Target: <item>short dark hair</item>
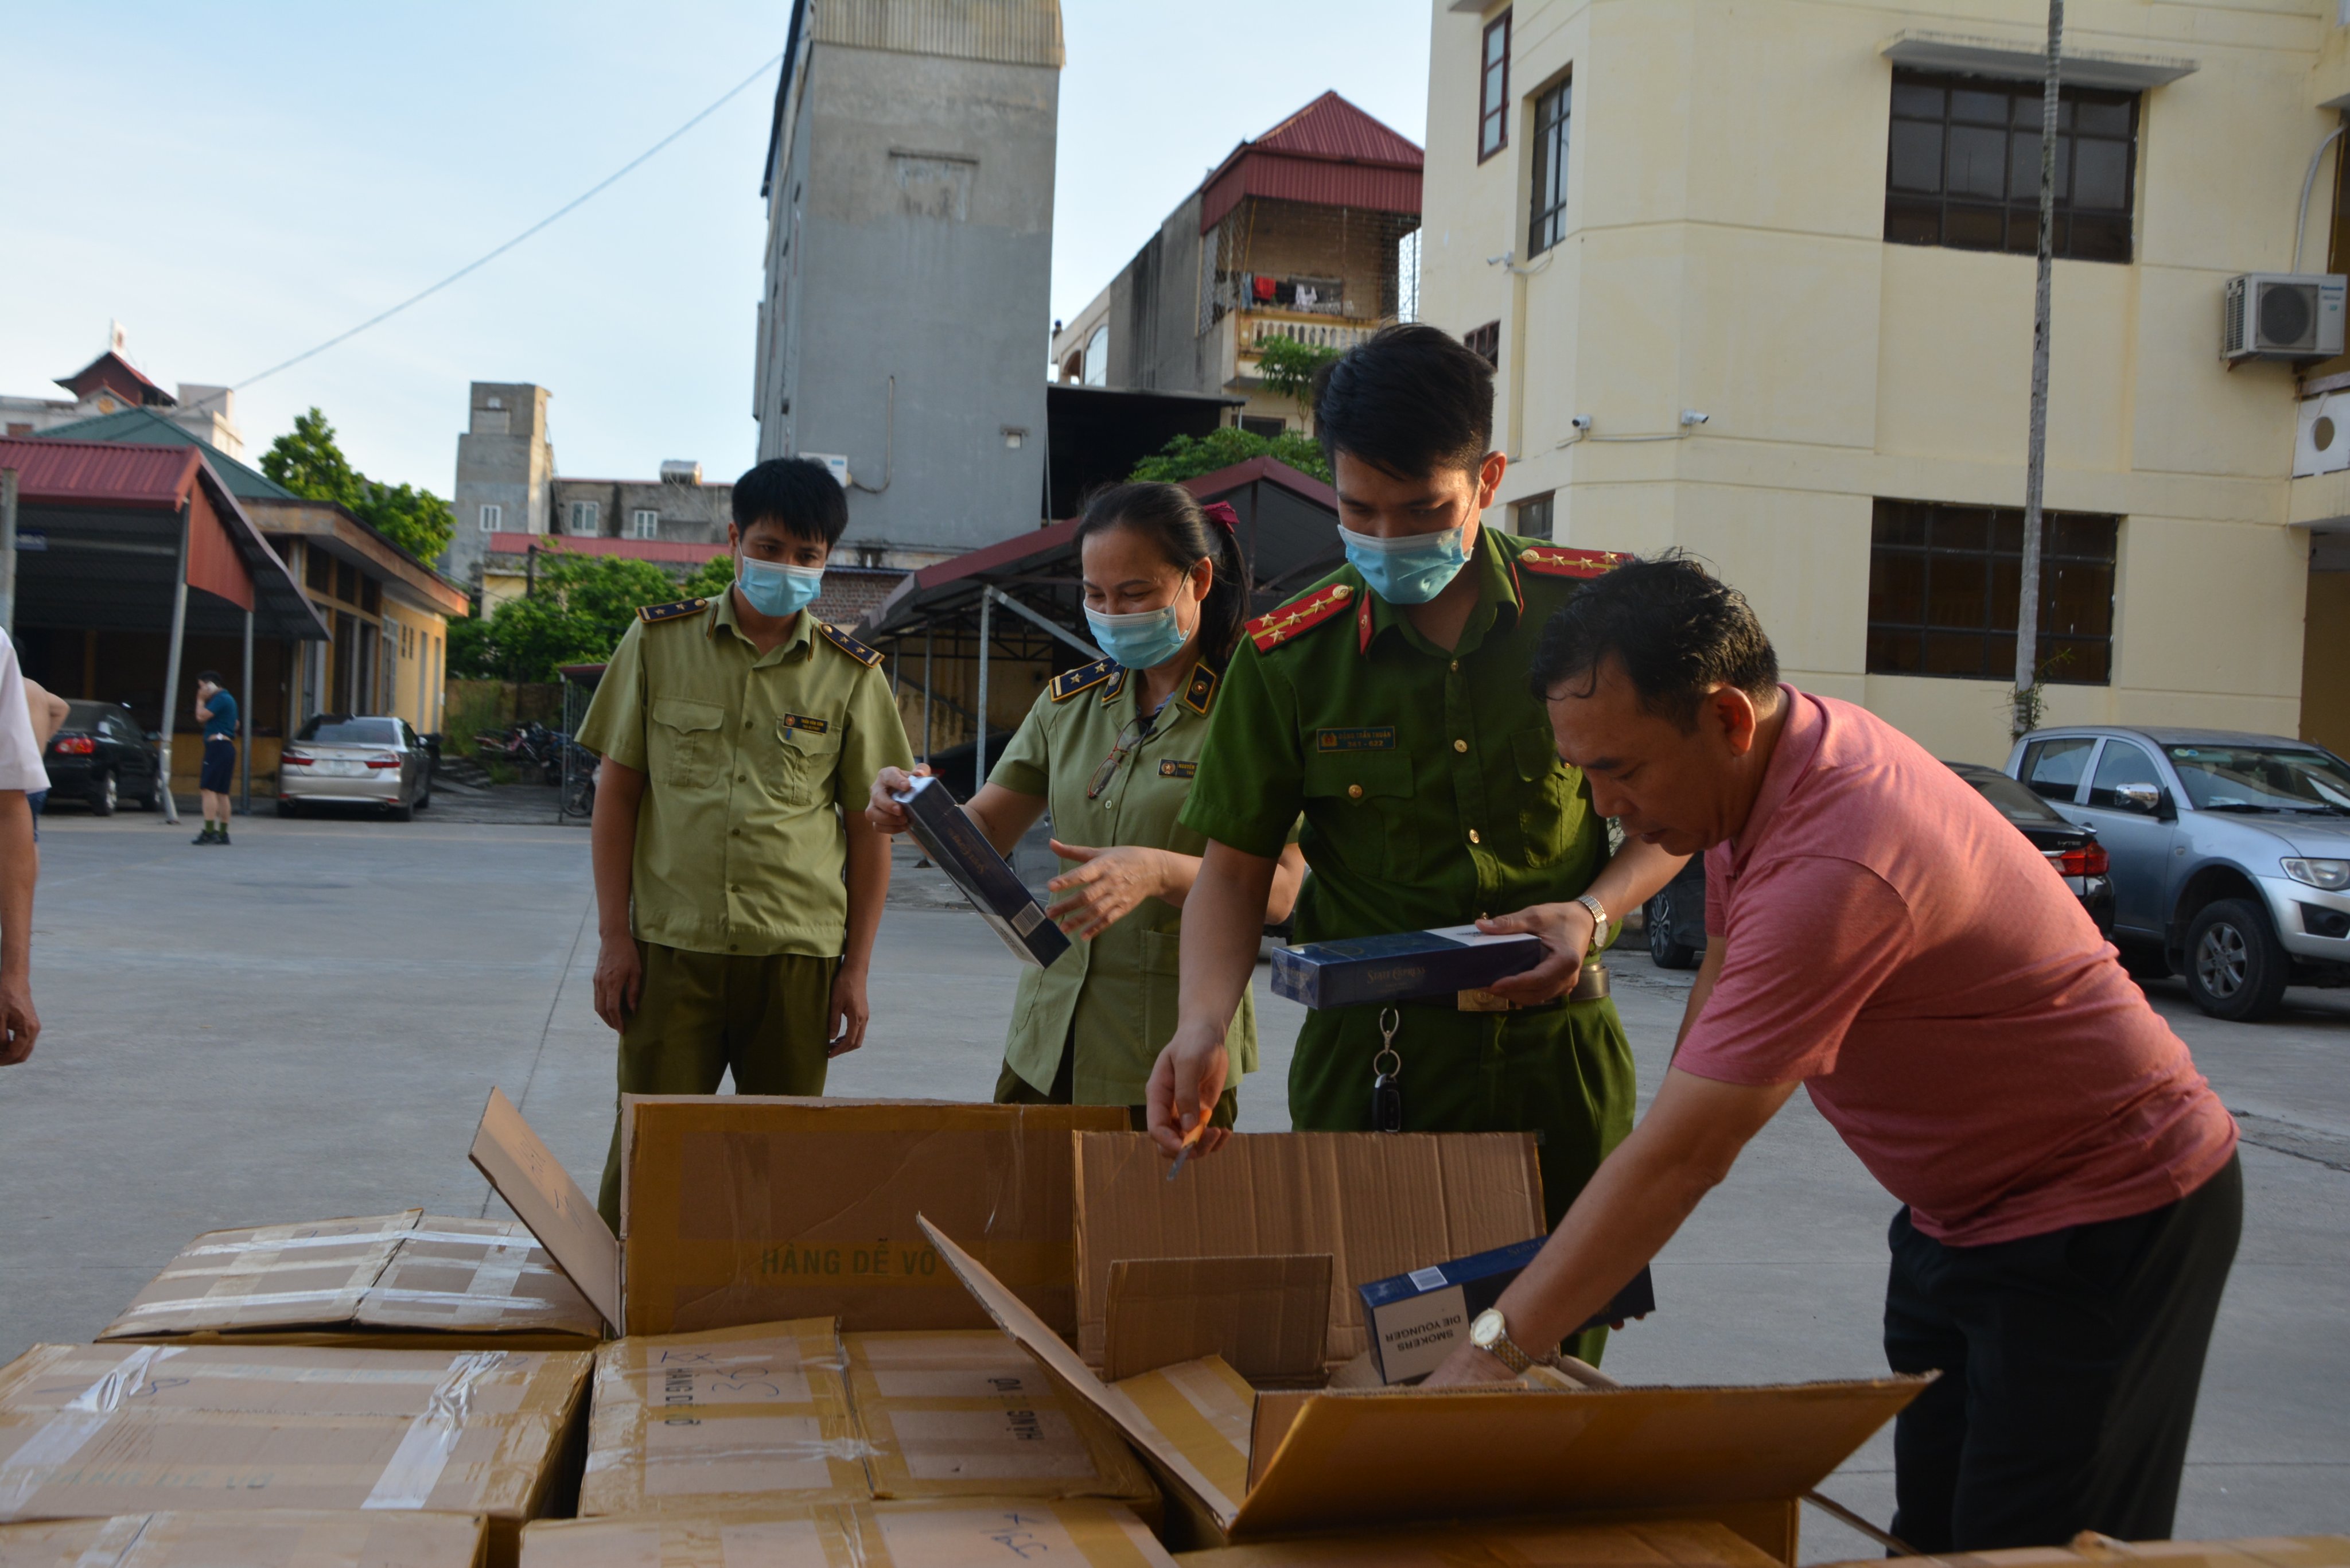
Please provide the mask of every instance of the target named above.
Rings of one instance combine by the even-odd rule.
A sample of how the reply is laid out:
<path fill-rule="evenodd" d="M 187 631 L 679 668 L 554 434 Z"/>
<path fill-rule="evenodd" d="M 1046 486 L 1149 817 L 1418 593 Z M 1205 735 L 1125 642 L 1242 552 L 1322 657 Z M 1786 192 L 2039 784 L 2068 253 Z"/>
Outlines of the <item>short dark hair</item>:
<path fill-rule="evenodd" d="M 1601 666 L 1611 658 L 1620 663 L 1646 710 L 1690 732 L 1707 691 L 1726 684 L 1766 703 L 1777 689 L 1779 670 L 1776 654 L 1746 597 L 1676 549 L 1651 559 L 1636 559 L 1585 585 L 1543 628 L 1530 671 L 1534 694 L 1544 701 L 1562 685 L 1582 678 L 1587 694 Z"/>
<path fill-rule="evenodd" d="M 762 523 L 776 524 L 797 538 L 823 543 L 827 549 L 837 543 L 848 524 L 845 493 L 824 463 L 811 457 L 773 459 L 758 463 L 737 478 L 732 493 L 732 519 L 740 533 Z"/>
<path fill-rule="evenodd" d="M 1187 574 L 1203 558 L 1214 561 L 1214 580 L 1204 604 L 1202 649 L 1210 661 L 1220 668 L 1235 649 L 1249 609 L 1248 570 L 1233 533 L 1206 514 L 1200 502 L 1180 483 L 1136 482 L 1106 488 L 1089 496 L 1075 537 L 1080 551 L 1087 537 L 1115 528 L 1131 528 L 1149 539 L 1171 566 Z"/>
<path fill-rule="evenodd" d="M 199 672 L 196 678 L 199 683 L 209 683 L 224 688 L 224 680 L 218 671 L 208 669 Z"/>
<path fill-rule="evenodd" d="M 1446 333 L 1427 325 L 1409 324 L 1386 327 L 1318 370 L 1314 380 L 1315 426 L 1318 438 L 1333 467 L 1340 451 L 1400 478 L 1425 478 L 1445 468 L 1475 471 L 1492 448 L 1493 370 L 1484 358 Z"/>

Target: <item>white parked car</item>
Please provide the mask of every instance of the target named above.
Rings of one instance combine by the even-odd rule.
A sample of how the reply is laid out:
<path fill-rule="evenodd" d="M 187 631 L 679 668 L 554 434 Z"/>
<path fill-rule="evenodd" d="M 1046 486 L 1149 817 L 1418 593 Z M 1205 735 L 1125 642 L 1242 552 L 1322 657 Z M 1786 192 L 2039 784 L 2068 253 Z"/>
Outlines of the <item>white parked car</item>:
<path fill-rule="evenodd" d="M 378 806 L 397 822 L 410 820 L 413 811 L 431 805 L 432 760 L 424 741 L 403 721 L 395 717 L 320 714 L 307 721 L 282 752 L 278 779 L 278 815 L 294 816 L 306 805 L 322 804 Z"/>

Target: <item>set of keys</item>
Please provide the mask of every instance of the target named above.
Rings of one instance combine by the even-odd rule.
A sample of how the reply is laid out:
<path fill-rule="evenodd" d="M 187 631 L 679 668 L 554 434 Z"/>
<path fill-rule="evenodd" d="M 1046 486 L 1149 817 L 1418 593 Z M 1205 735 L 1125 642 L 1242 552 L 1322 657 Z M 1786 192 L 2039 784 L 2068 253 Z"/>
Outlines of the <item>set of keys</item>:
<path fill-rule="evenodd" d="M 1392 1043 L 1399 1026 L 1399 1012 L 1394 1006 L 1383 1009 L 1379 1020 L 1383 1045 L 1373 1061 L 1374 1079 L 1372 1089 L 1371 1130 L 1386 1133 L 1400 1133 L 1404 1126 L 1403 1097 L 1399 1079 L 1403 1062 Z M 1186 1137 L 1164 1179 L 1172 1182 L 1177 1179 L 1209 1124 L 1204 1118 Z"/>

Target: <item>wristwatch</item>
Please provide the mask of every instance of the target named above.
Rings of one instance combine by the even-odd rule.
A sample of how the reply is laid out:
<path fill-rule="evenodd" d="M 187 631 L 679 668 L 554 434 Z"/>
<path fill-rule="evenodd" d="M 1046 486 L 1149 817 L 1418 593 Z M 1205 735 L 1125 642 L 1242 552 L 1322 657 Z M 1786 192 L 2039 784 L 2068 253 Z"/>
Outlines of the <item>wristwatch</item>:
<path fill-rule="evenodd" d="M 1498 1308 L 1488 1308 L 1473 1319 L 1470 1326 L 1470 1340 L 1473 1345 L 1498 1359 L 1513 1373 L 1523 1375 L 1534 1365 L 1534 1358 L 1529 1355 L 1509 1337 L 1505 1319 Z"/>
<path fill-rule="evenodd" d="M 1574 900 L 1588 909 L 1595 919 L 1595 929 L 1589 951 L 1596 952 L 1603 948 L 1607 938 L 1609 917 L 1605 908 L 1596 897 L 1586 893 Z"/>

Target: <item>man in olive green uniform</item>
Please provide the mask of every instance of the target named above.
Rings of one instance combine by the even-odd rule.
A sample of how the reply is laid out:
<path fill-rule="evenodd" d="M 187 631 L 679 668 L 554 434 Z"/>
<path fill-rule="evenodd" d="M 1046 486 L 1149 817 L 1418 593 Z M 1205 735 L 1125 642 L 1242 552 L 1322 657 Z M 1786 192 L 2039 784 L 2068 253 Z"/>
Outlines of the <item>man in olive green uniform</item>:
<path fill-rule="evenodd" d="M 723 597 L 645 607 L 613 655 L 577 738 L 603 757 L 592 832 L 601 944 L 595 985 L 598 1013 L 621 1034 L 618 1082 L 621 1094 L 712 1094 L 731 1068 L 737 1093 L 820 1095 L 829 1058 L 860 1045 L 868 1016 L 866 974 L 889 879 L 889 844 L 862 817 L 865 785 L 882 766 L 910 766 L 911 751 L 876 653 L 816 618 L 809 607 L 847 514 L 838 485 L 821 464 L 798 459 L 763 462 L 738 480 L 733 495 L 736 580 Z M 617 1122 L 598 1203 L 607 1221 L 619 1226 L 619 1133 Z"/>
<path fill-rule="evenodd" d="M 1550 949 L 1541 967 L 1483 991 L 1400 1003 L 1393 1040 L 1404 1131 L 1535 1130 L 1548 1223 L 1555 1223 L 1607 1150 L 1628 1132 L 1635 1097 L 1634 1064 L 1612 1002 L 1569 999 L 1589 954 L 1681 864 L 1650 846 L 1631 843 L 1613 861 L 1581 774 L 1558 761 L 1544 705 L 1526 680 L 1544 620 L 1617 557 L 1497 535 L 1479 524 L 1506 466 L 1490 442 L 1492 383 L 1483 361 L 1431 327 L 1386 331 L 1329 369 L 1317 401 L 1317 427 L 1333 458 L 1350 563 L 1302 597 L 1253 622 L 1227 676 L 1183 823 L 1211 841 L 1186 912 L 1181 1020 L 1151 1082 L 1151 1131 L 1171 1151 L 1224 1072 L 1219 1026 L 1253 955 L 1218 937 L 1231 907 L 1244 908 L 1301 808 L 1309 877 L 1297 906 L 1296 940 L 1305 942 L 1488 920 L 1486 929 L 1532 931 Z M 1290 1075 L 1291 1120 L 1301 1130 L 1371 1130 L 1381 1007 L 1315 1010 L 1301 1032 Z"/>

